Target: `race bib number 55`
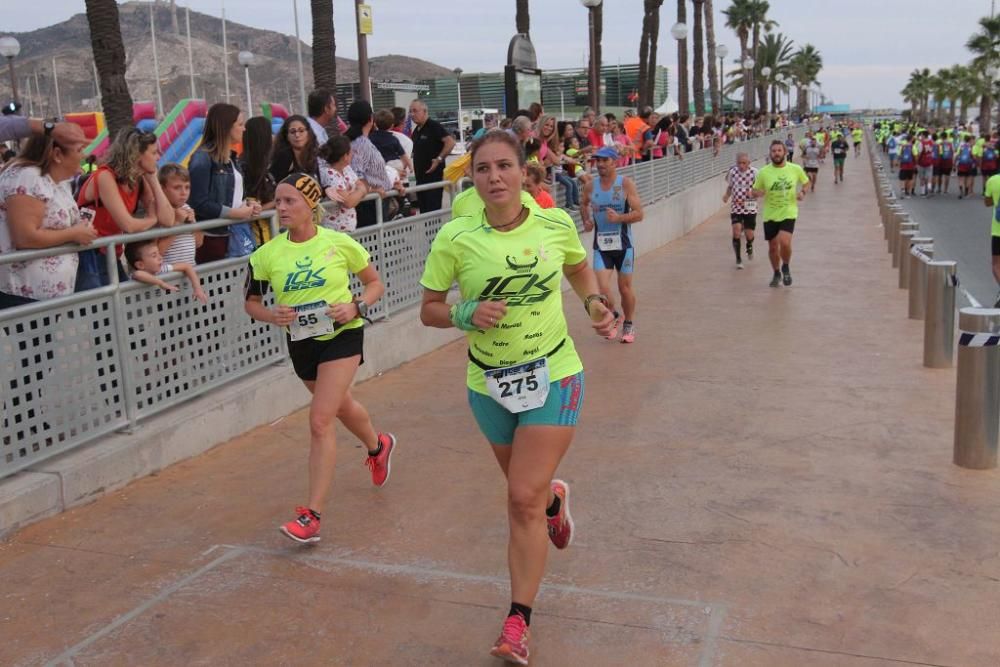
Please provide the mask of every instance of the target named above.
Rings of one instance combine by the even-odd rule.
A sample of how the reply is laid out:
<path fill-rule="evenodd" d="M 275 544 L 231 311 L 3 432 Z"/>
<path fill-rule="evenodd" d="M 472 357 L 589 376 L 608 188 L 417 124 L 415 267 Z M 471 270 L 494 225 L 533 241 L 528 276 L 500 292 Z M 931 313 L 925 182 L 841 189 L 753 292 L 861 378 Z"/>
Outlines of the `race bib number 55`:
<path fill-rule="evenodd" d="M 323 301 L 318 301 L 305 304 L 297 305 L 293 307 L 296 313 L 295 318 L 289 328 L 291 340 L 296 341 L 325 335 L 335 332 L 335 321 L 326 315 L 327 303 Z"/>

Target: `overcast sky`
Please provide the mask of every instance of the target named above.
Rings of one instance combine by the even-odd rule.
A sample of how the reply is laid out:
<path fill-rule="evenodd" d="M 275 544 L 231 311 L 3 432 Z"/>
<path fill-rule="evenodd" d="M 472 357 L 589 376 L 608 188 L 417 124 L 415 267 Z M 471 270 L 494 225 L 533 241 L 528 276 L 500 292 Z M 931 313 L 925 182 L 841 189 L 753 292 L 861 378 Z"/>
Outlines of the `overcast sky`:
<path fill-rule="evenodd" d="M 913 67 L 937 68 L 967 62 L 970 57 L 963 44 L 977 29 L 977 20 L 991 11 L 991 0 L 952 0 L 943 4 L 933 0 L 770 0 L 772 17 L 784 33 L 798 44 L 811 43 L 821 51 L 825 66 L 819 77 L 824 93 L 835 101 L 858 107 L 903 107 L 899 93 Z M 505 63 L 507 44 L 514 31 L 515 0 L 478 0 L 469 3 L 452 0 L 367 0 L 374 7 L 375 35 L 369 38 L 370 56 L 394 53 L 420 57 L 450 68 L 460 67 L 467 71 L 500 71 Z M 587 51 L 587 13 L 578 0 L 531 0 L 531 32 L 541 69 L 584 65 Z M 605 63 L 637 63 L 643 0 L 605 0 L 603 54 Z M 1 0 L 0 5 L 0 29 L 21 32 L 56 23 L 84 10 L 84 0 L 35 0 L 32 12 L 20 11 L 15 0 Z M 246 25 L 294 34 L 292 0 L 228 0 L 226 17 Z M 334 0 L 338 55 L 356 59 L 353 0 Z M 672 83 L 677 51 L 668 29 L 676 20 L 676 1 L 666 0 L 661 16 L 659 63 L 670 67 Z M 722 10 L 729 6 L 729 0 L 715 0 L 717 40 L 728 45 L 732 55 L 738 52 L 737 36 L 723 27 Z M 190 0 L 192 10 L 220 16 L 221 0 Z M 299 0 L 300 35 L 309 42 L 309 1 Z"/>

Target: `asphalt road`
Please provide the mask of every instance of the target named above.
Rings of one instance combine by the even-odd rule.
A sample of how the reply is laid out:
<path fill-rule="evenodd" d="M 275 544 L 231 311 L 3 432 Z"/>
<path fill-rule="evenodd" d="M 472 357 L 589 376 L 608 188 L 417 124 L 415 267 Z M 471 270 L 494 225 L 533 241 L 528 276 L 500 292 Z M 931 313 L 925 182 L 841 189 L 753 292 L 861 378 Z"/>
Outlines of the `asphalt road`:
<path fill-rule="evenodd" d="M 958 199 L 957 180 L 953 177 L 950 189 L 952 193 L 925 198 L 919 196 L 902 201 L 903 205 L 911 212 L 913 220 L 919 223 L 921 234 L 934 238 L 934 259 L 958 261 L 958 272 L 961 285 L 984 306 L 992 306 L 997 297 L 997 286 L 993 278 L 991 268 L 991 210 L 984 206 L 981 189 L 981 179 L 977 178 L 974 194 L 971 198 Z M 966 299 L 959 296 L 960 308 L 969 305 Z M 898 185 L 898 181 L 894 180 L 894 190 Z"/>

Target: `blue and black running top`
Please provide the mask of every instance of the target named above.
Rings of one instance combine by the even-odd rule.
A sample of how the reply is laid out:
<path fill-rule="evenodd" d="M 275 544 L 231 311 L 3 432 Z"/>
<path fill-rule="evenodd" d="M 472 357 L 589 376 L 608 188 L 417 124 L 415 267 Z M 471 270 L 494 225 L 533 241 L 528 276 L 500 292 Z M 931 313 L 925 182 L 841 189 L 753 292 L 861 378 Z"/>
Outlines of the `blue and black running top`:
<path fill-rule="evenodd" d="M 631 225 L 608 222 L 605 209 L 609 208 L 620 214 L 628 213 L 630 209 L 624 189 L 622 175 L 618 175 L 610 188 L 606 190 L 602 188 L 601 180 L 598 176 L 594 181 L 591 203 L 592 217 L 595 224 L 595 230 L 593 248 L 598 249 L 598 235 L 617 233 L 621 236 L 622 251 L 633 247 Z"/>

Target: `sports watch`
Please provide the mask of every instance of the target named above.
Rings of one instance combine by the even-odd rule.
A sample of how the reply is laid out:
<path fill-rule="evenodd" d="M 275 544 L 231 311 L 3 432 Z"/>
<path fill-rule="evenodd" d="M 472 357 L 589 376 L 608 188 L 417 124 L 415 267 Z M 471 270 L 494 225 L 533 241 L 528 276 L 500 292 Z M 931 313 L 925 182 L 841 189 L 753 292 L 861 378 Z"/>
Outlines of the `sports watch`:
<path fill-rule="evenodd" d="M 51 121 L 46 121 L 43 123 L 44 135 L 46 136 L 50 136 L 52 132 L 55 128 L 55 123 Z"/>
<path fill-rule="evenodd" d="M 363 319 L 368 319 L 368 304 L 360 299 L 353 301 L 358 310 L 359 317 Z"/>

